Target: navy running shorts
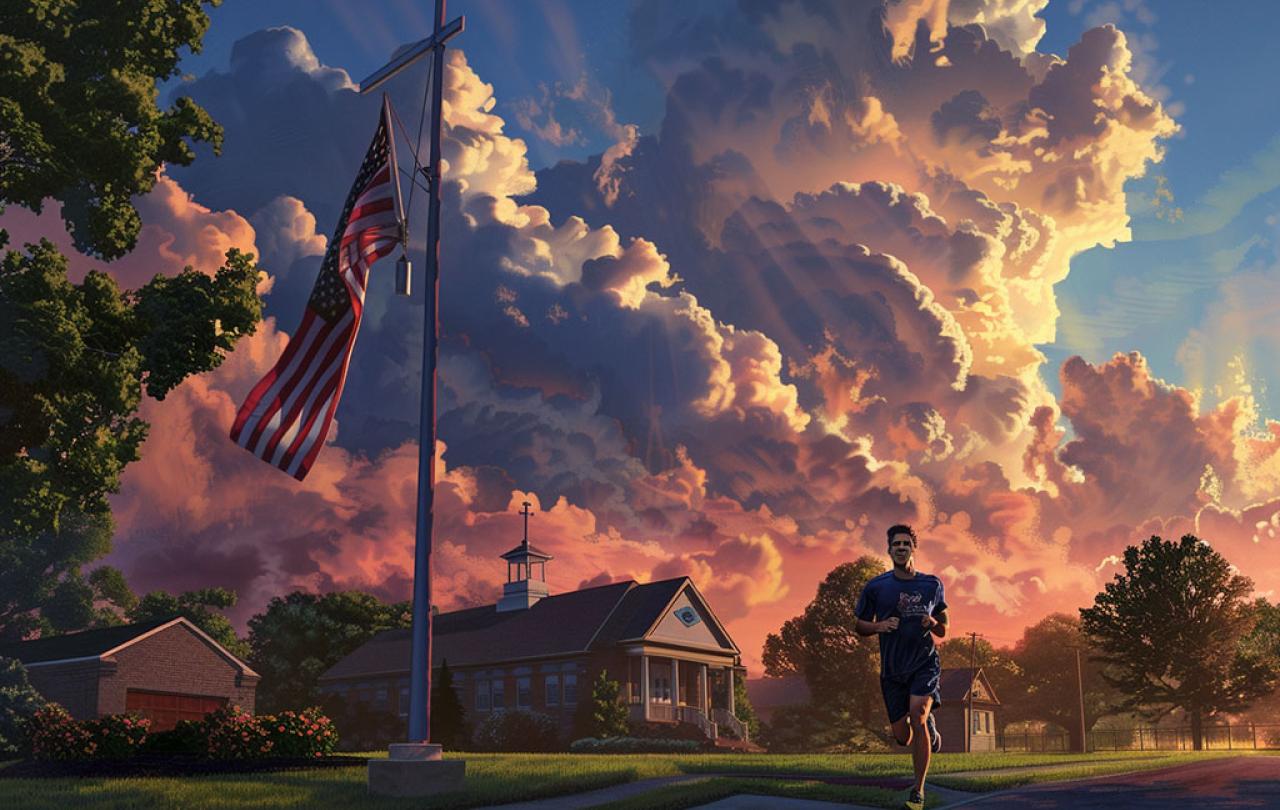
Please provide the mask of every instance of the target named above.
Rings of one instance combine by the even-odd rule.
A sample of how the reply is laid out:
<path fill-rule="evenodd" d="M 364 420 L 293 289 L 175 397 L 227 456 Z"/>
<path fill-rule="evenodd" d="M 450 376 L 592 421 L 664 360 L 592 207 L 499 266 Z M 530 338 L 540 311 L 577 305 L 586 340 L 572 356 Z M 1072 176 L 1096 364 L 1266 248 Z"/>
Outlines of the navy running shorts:
<path fill-rule="evenodd" d="M 942 703 L 939 689 L 940 665 L 935 662 L 923 666 L 904 678 L 881 678 L 882 693 L 890 724 L 897 721 L 909 713 L 910 695 L 925 696 L 932 696 L 933 700 L 932 710 L 936 710 Z"/>

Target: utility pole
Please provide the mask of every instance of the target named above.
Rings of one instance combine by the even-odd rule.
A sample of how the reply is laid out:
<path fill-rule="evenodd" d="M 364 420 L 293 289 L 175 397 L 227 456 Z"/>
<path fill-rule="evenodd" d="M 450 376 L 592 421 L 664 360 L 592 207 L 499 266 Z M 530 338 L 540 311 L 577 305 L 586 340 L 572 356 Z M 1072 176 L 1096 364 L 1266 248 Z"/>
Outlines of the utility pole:
<path fill-rule="evenodd" d="M 1080 654 L 1081 650 L 1078 646 L 1073 648 L 1075 652 L 1077 674 L 1078 696 L 1078 704 L 1081 746 L 1081 753 L 1087 753 L 1088 747 L 1085 713 L 1083 694 L 1082 668 Z"/>
<path fill-rule="evenodd" d="M 976 644 L 979 634 L 975 632 L 970 632 L 971 644 L 971 678 L 967 695 L 968 709 L 966 723 L 966 753 L 972 753 L 972 740 L 974 720 L 973 709 L 973 699 L 974 685 L 976 681 Z"/>

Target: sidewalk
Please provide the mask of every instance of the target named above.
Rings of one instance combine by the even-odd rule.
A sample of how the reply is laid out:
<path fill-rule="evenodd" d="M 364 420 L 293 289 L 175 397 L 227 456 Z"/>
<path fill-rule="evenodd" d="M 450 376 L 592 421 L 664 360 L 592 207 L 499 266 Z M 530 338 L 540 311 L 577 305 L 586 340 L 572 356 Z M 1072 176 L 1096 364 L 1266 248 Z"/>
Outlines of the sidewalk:
<path fill-rule="evenodd" d="M 674 785 L 690 785 L 716 778 L 752 778 L 795 781 L 818 781 L 839 784 L 863 784 L 895 790 L 904 790 L 911 784 L 909 779 L 882 779 L 854 780 L 829 774 L 700 773 L 647 779 L 616 785 L 587 792 L 524 802 L 488 806 L 481 810 L 581 810 L 629 798 Z M 719 810 L 772 810 L 831 810 L 835 808 L 851 808 L 855 810 L 884 810 L 860 805 L 749 794 L 739 794 L 697 807 Z M 948 804 L 971 798 L 974 794 L 926 784 L 926 793 L 941 796 Z"/>

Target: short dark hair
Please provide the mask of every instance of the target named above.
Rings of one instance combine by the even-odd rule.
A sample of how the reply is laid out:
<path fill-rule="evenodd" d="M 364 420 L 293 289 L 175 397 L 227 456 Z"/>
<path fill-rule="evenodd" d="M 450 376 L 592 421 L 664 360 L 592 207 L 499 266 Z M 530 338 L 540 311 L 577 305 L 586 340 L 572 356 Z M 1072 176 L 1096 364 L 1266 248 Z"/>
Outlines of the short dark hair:
<path fill-rule="evenodd" d="M 895 524 L 887 529 L 887 544 L 891 542 L 895 534 L 908 534 L 911 538 L 913 548 L 918 546 L 918 539 L 914 531 L 910 525 L 904 524 Z"/>

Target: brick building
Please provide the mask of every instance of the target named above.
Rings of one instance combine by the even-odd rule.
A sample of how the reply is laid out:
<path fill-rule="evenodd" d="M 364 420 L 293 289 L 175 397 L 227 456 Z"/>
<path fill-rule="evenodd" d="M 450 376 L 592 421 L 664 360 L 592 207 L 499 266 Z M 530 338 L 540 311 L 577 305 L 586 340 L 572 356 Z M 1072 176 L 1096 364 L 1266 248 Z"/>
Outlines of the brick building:
<path fill-rule="evenodd" d="M 943 738 L 943 752 L 996 751 L 997 714 L 1001 705 L 982 669 L 965 669 L 944 669 L 941 674 L 939 688 L 943 706 L 936 711 L 935 719 Z M 973 736 L 966 738 L 966 726 L 971 723 Z M 972 711 L 970 715 L 969 692 L 972 687 L 973 694 Z"/>
<path fill-rule="evenodd" d="M 88 719 L 128 711 L 152 718 L 154 731 L 172 728 L 179 719 L 197 719 L 228 702 L 253 712 L 259 675 L 185 618 L 176 618 L 92 630 L 0 646 L 0 657 L 16 658 L 24 664 L 33 687 L 49 700 L 63 705 L 76 719 Z"/>
<path fill-rule="evenodd" d="M 712 740 L 729 730 L 741 740 L 747 733 L 734 714 L 733 682 L 744 673 L 738 649 L 690 579 L 682 577 L 644 584 L 627 581 L 555 595 L 549 594 L 544 571 L 552 557 L 528 543 L 526 514 L 525 540 L 501 556 L 509 571 L 501 598 L 494 604 L 439 614 L 433 618 L 432 666 L 436 671 L 447 660 L 460 697 L 472 721 L 479 724 L 495 710 L 526 709 L 551 715 L 567 734 L 580 701 L 589 700 L 591 684 L 602 668 L 620 683 L 634 719 L 665 723 L 692 722 Z M 407 717 L 411 639 L 408 629 L 384 631 L 334 665 L 319 678 L 322 692 Z"/>

